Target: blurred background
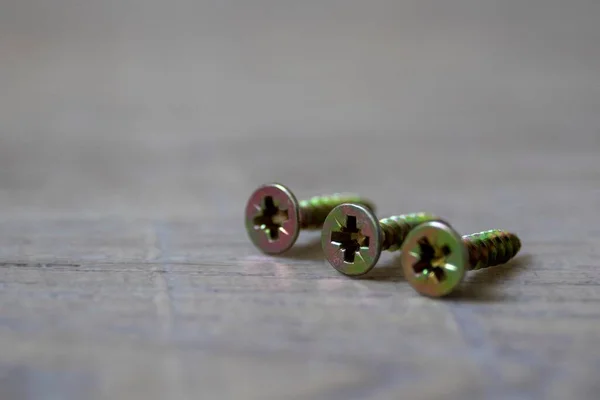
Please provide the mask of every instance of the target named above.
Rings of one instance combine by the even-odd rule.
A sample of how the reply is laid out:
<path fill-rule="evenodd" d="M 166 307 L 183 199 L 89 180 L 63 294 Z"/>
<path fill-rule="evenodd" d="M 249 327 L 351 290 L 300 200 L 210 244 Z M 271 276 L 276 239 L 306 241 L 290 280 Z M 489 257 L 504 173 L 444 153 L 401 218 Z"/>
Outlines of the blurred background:
<path fill-rule="evenodd" d="M 459 197 L 470 184 L 490 185 L 489 200 L 495 197 L 499 175 L 525 176 L 559 149 L 566 149 L 540 173 L 551 181 L 558 174 L 578 181 L 598 172 L 586 170 L 599 150 L 600 111 L 600 5 L 597 1 L 517 0 L 326 1 L 154 0 L 1 0 L 0 11 L 0 215 L 51 215 L 204 216 L 205 210 L 234 209 L 258 183 L 278 179 L 305 195 L 322 191 L 364 189 L 386 194 L 385 185 L 421 187 L 426 192 L 414 197 L 406 190 L 406 207 L 421 204 L 434 186 Z M 429 149 L 447 148 L 436 153 L 440 169 L 414 166 L 428 161 Z M 331 152 L 347 152 L 347 163 L 341 163 Z M 507 158 L 488 161 L 485 156 L 505 152 Z M 356 183 L 378 171 L 380 178 Z M 393 212 L 398 206 L 390 201 L 383 206 Z M 444 208 L 440 197 L 431 205 Z"/>
<path fill-rule="evenodd" d="M 600 0 L 0 0 L 0 398 L 55 399 L 340 399 L 597 398 L 600 358 L 598 269 L 600 225 Z M 496 227 L 515 230 L 525 243 L 513 268 L 480 271 L 465 284 L 467 297 L 456 301 L 434 301 L 419 296 L 403 280 L 392 255 L 383 256 L 377 280 L 348 280 L 323 263 L 318 233 L 301 235 L 297 252 L 278 258 L 264 257 L 248 240 L 242 223 L 245 200 L 257 185 L 275 180 L 288 185 L 299 198 L 337 191 L 356 191 L 376 201 L 380 216 L 426 210 L 446 217 L 463 234 Z"/>

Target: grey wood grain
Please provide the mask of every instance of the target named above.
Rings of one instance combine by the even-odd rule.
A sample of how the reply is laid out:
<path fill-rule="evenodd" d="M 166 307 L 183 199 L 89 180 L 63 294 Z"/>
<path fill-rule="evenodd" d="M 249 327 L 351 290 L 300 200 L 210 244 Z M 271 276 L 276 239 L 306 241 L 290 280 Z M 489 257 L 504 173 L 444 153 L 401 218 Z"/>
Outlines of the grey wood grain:
<path fill-rule="evenodd" d="M 3 0 L 0 11 L 0 399 L 503 399 L 598 399 L 600 344 L 600 155 L 600 3 L 593 1 L 304 1 L 144 1 L 94 2 Z M 463 234 L 495 227 L 516 231 L 523 239 L 523 253 L 507 266 L 472 273 L 458 293 L 443 301 L 419 297 L 404 280 L 395 255 L 386 254 L 368 279 L 347 279 L 323 262 L 317 233 L 304 233 L 293 250 L 280 257 L 264 257 L 247 240 L 242 223 L 245 199 L 256 185 L 272 181 L 284 182 L 301 198 L 320 193 L 354 191 L 370 196 L 379 206 L 378 215 L 424 210 L 441 214 Z"/>

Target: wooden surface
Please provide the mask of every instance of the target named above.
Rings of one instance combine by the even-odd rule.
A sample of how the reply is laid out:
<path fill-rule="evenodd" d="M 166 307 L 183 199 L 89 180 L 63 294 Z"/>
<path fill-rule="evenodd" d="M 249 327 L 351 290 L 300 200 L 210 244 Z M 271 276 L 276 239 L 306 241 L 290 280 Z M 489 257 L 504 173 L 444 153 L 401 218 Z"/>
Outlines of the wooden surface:
<path fill-rule="evenodd" d="M 142 1 L 98 2 L 11 0 L 0 3 L 0 399 L 518 399 L 597 399 L 600 388 L 600 62 L 600 3 L 596 1 L 265 1 Z M 287 184 L 300 198 L 335 191 L 354 191 L 370 196 L 379 206 L 379 215 L 427 210 L 445 216 L 463 234 L 495 227 L 517 231 L 524 244 L 519 258 L 506 267 L 473 272 L 458 294 L 442 301 L 421 297 L 402 279 L 397 256 L 385 255 L 369 279 L 347 279 L 323 262 L 316 232 L 303 234 L 297 247 L 282 257 L 264 257 L 248 242 L 243 225 L 244 202 L 255 186 L 272 180 Z"/>

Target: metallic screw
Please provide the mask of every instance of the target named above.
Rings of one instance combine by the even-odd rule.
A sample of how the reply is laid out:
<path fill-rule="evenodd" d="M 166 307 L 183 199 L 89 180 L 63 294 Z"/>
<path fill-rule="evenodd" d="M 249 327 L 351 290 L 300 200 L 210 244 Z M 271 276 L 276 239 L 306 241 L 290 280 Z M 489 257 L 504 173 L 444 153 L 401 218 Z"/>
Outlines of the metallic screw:
<path fill-rule="evenodd" d="M 461 237 L 447 223 L 438 220 L 425 223 L 418 226 L 411 231 L 402 245 L 401 261 L 406 279 L 419 293 L 434 297 L 439 297 L 449 294 L 462 280 L 467 270 L 474 270 L 494 266 L 505 263 L 516 255 L 521 247 L 520 239 L 514 234 L 500 230 L 491 230 Z"/>
<path fill-rule="evenodd" d="M 374 209 L 373 203 L 354 194 L 335 194 L 327 196 L 319 196 L 298 202 L 296 198 L 288 188 L 280 184 L 273 183 L 261 186 L 250 196 L 245 211 L 245 224 L 249 237 L 256 247 L 269 254 L 279 254 L 289 249 L 295 242 L 301 229 L 317 229 L 321 228 L 325 219 L 331 210 L 337 205 L 350 202 L 360 204 L 370 209 Z"/>
<path fill-rule="evenodd" d="M 362 275 L 370 271 L 376 264 L 383 250 L 393 251 L 398 249 L 412 228 L 424 222 L 439 218 L 427 213 L 408 214 L 386 218 L 378 221 L 374 213 L 370 210 L 360 205 L 354 204 L 344 204 L 336 207 L 330 212 L 324 223 L 322 233 L 322 245 L 326 258 L 334 268 L 345 275 L 354 276 Z"/>

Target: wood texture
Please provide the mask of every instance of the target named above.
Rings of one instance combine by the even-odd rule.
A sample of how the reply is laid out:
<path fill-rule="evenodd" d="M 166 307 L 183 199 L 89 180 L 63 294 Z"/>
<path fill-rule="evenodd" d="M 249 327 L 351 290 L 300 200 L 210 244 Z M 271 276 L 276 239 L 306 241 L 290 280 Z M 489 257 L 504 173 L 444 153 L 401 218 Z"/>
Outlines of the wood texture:
<path fill-rule="evenodd" d="M 21 0 L 1 2 L 0 25 L 0 399 L 507 399 L 598 399 L 600 360 L 600 58 L 600 3 L 592 1 L 304 1 L 209 2 L 161 1 L 82 2 Z M 396 256 L 387 254 L 367 279 L 347 279 L 323 262 L 317 233 L 303 233 L 296 248 L 281 257 L 266 257 L 251 246 L 243 227 L 243 204 L 255 186 L 272 180 L 287 184 L 299 198 L 336 191 L 354 191 L 370 196 L 379 206 L 378 215 L 427 210 L 445 216 L 463 234 L 496 227 L 518 232 L 524 245 L 519 257 L 509 265 L 471 273 L 460 292 L 444 301 L 419 297 L 403 279 Z"/>

